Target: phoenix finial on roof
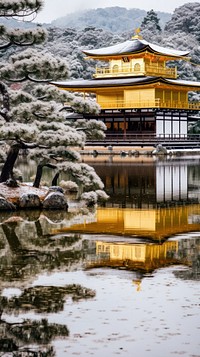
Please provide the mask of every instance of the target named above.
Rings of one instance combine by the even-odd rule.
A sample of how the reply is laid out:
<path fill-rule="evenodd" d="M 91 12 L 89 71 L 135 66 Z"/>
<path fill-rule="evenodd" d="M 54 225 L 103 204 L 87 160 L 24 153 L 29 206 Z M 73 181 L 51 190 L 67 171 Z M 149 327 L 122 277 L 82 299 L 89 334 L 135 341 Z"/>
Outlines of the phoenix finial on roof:
<path fill-rule="evenodd" d="M 141 31 L 141 30 L 139 27 L 134 30 L 135 34 L 132 38 L 133 39 L 142 39 L 142 37 L 140 33 Z"/>

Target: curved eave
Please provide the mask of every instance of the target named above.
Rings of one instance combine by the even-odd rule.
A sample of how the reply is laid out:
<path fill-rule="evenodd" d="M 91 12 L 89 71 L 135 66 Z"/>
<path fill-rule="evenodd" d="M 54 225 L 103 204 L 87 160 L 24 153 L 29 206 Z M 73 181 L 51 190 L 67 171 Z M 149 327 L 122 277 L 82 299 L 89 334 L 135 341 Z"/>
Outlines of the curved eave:
<path fill-rule="evenodd" d="M 120 88 L 125 87 L 141 86 L 157 84 L 163 85 L 183 87 L 187 90 L 191 91 L 192 90 L 200 90 L 200 82 L 189 81 L 179 80 L 172 80 L 160 77 L 152 77 L 147 77 L 125 78 L 110 79 L 82 80 L 76 80 L 64 82 L 50 82 L 50 84 L 54 85 L 61 89 L 71 91 L 79 91 L 94 92 L 99 89 L 106 88 L 112 88 L 116 87 Z"/>
<path fill-rule="evenodd" d="M 168 83 L 172 85 L 177 86 L 177 85 L 180 86 L 188 88 L 188 90 L 200 90 L 200 82 L 188 81 L 182 80 L 178 80 L 164 79 L 166 83 Z"/>
<path fill-rule="evenodd" d="M 181 51 L 163 47 L 146 42 L 148 41 L 135 39 L 133 40 L 129 40 L 122 43 L 111 46 L 93 50 L 82 50 L 83 53 L 90 58 L 103 60 L 107 60 L 111 58 L 120 58 L 124 56 L 128 56 L 133 57 L 143 53 L 148 52 L 157 56 L 166 57 L 168 60 L 173 59 L 182 59 L 188 56 L 189 51 Z"/>
<path fill-rule="evenodd" d="M 151 84 L 152 83 L 157 82 L 157 79 L 155 82 L 156 77 L 139 77 L 135 78 L 129 78 L 105 79 L 83 80 L 79 81 L 77 80 L 65 82 L 50 82 L 50 84 L 52 84 L 63 90 L 76 91 L 93 91 L 93 93 L 96 89 L 103 88 L 123 87 L 139 85 Z"/>
<path fill-rule="evenodd" d="M 83 51 L 83 52 L 87 57 L 84 58 L 87 59 L 92 59 L 97 60 L 108 61 L 112 59 L 122 59 L 122 57 L 136 58 L 140 56 L 141 58 L 141 54 L 144 54 L 144 57 L 147 53 L 149 54 L 160 57 L 164 58 L 165 61 L 176 60 L 180 60 L 189 59 L 188 54 L 188 53 L 183 56 L 171 55 L 166 54 L 157 52 L 152 50 L 148 48 L 147 48 L 144 50 L 135 51 L 134 53 L 129 52 L 125 52 L 121 54 L 117 54 L 97 55 L 90 55 L 90 54 Z"/>

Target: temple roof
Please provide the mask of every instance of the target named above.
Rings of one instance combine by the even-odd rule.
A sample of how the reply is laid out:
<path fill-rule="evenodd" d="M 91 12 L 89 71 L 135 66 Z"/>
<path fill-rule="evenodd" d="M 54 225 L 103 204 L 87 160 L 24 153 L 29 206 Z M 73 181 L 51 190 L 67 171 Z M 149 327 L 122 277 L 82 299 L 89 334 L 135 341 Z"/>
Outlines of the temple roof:
<path fill-rule="evenodd" d="M 155 77 L 149 76 L 145 77 L 141 76 L 143 77 L 121 78 L 98 79 L 86 80 L 78 80 L 66 81 L 50 82 L 50 84 L 57 85 L 55 86 L 65 89 L 70 90 L 70 89 L 74 91 L 75 89 L 79 90 L 83 88 L 88 89 L 98 88 L 111 87 L 119 87 L 128 86 L 151 84 L 157 83 L 159 82 L 171 85 L 191 87 L 196 88 L 200 88 L 200 82 L 181 80 L 173 80 L 160 77 Z"/>
<path fill-rule="evenodd" d="M 190 51 L 181 51 L 170 48 L 167 48 L 152 44 L 142 39 L 136 38 L 131 39 L 133 40 L 128 40 L 124 42 L 114 45 L 107 47 L 103 47 L 98 49 L 90 50 L 83 50 L 83 53 L 87 55 L 87 56 L 96 57 L 118 56 L 121 55 L 131 55 L 142 52 L 147 51 L 156 54 L 160 54 L 165 56 L 174 57 L 183 57 L 188 55 Z"/>

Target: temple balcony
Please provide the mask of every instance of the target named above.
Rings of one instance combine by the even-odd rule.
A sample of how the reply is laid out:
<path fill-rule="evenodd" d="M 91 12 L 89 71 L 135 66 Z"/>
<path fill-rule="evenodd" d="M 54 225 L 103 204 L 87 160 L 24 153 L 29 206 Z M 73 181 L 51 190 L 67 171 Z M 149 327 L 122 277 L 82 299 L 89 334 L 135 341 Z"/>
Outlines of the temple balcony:
<path fill-rule="evenodd" d="M 111 101 L 99 102 L 99 106 L 100 105 L 102 109 L 122 109 L 137 108 L 141 109 L 148 108 L 153 108 L 174 109 L 181 109 L 192 110 L 196 111 L 200 110 L 200 102 L 188 102 L 168 101 L 162 101 L 158 98 L 154 100 L 134 101 L 129 101 L 121 100 Z"/>
<path fill-rule="evenodd" d="M 138 76 L 150 76 L 163 77 L 167 78 L 176 79 L 177 77 L 177 67 L 171 68 L 164 67 L 157 65 L 147 65 L 147 64 L 142 68 L 136 69 L 129 66 L 123 67 L 118 66 L 114 66 L 113 68 L 108 67 L 96 68 L 96 72 L 94 75 L 95 78 L 108 78 L 112 77 L 115 78 L 119 77 Z"/>

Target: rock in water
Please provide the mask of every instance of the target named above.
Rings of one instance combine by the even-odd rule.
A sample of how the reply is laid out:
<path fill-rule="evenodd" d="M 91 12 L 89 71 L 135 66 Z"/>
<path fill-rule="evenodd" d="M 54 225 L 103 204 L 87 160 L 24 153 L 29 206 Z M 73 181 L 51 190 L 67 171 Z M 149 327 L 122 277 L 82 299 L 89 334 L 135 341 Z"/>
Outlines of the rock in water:
<path fill-rule="evenodd" d="M 0 197 L 0 210 L 14 210 L 16 209 L 15 205 L 8 201 L 3 197 Z"/>
<path fill-rule="evenodd" d="M 68 205 L 66 201 L 65 197 L 62 193 L 58 192 L 50 192 L 46 197 L 43 202 L 43 208 L 46 209 L 56 209 L 60 210 L 67 209 L 68 207 Z"/>
<path fill-rule="evenodd" d="M 41 204 L 39 196 L 33 193 L 26 193 L 28 194 L 23 194 L 19 197 L 19 201 L 18 203 L 20 208 L 38 208 L 42 205 Z"/>

